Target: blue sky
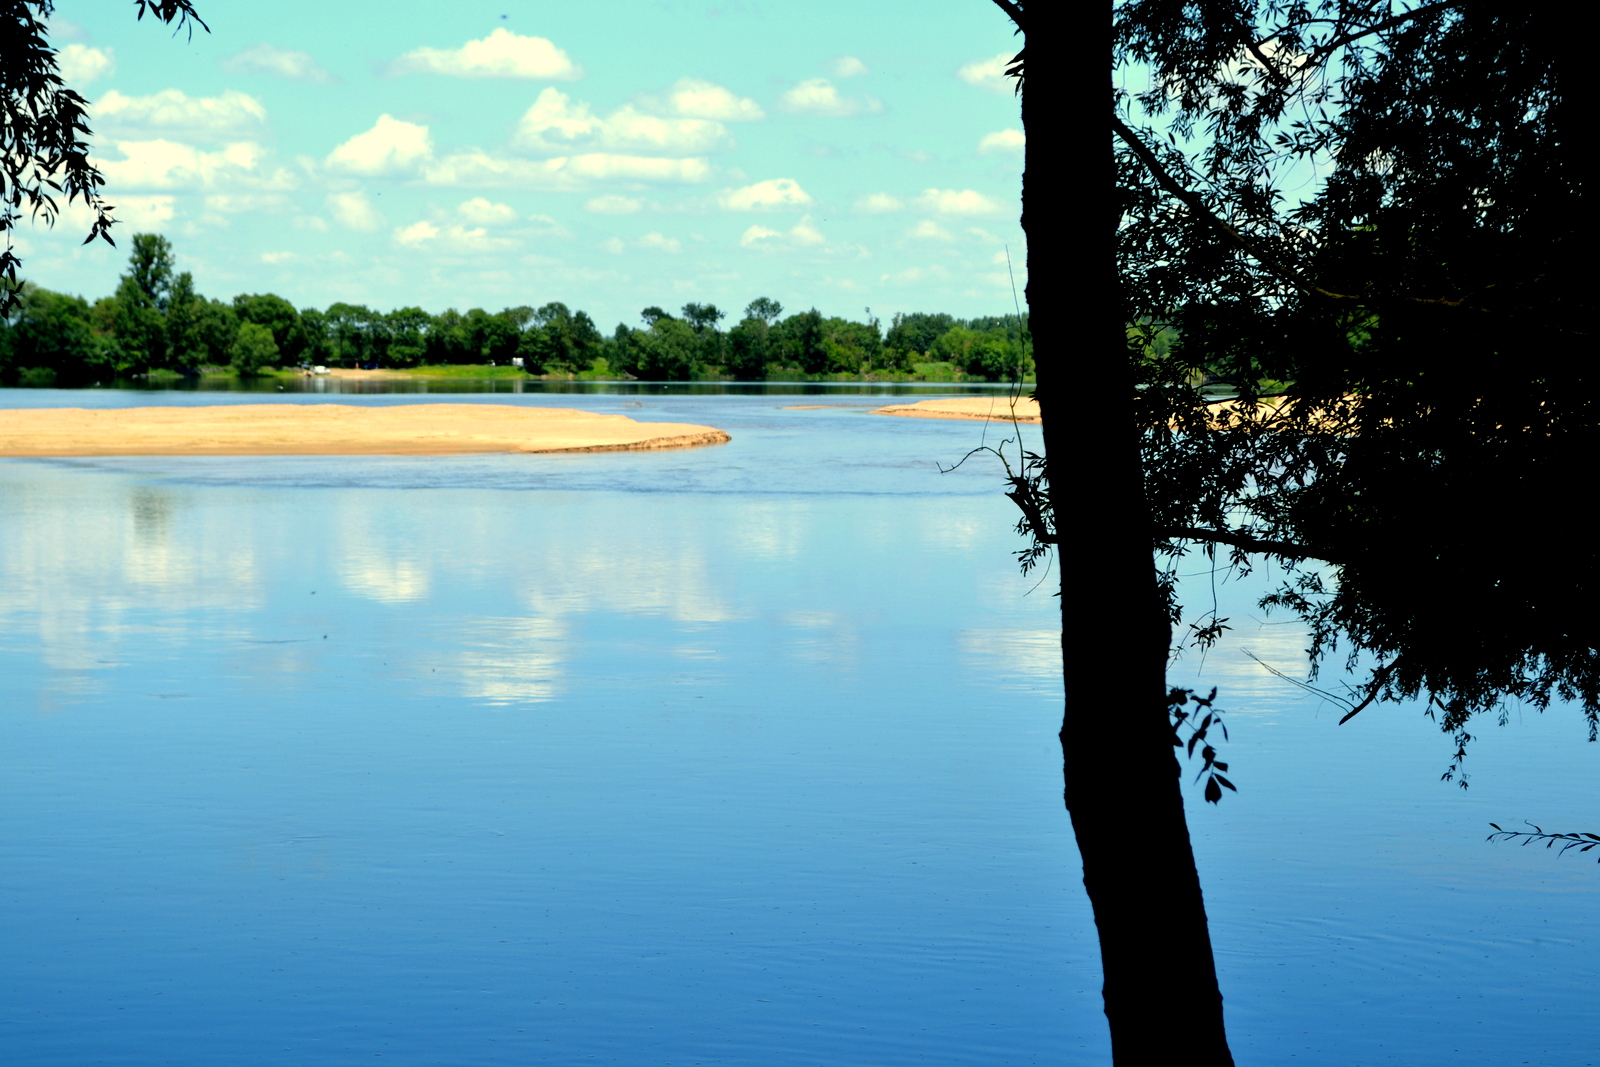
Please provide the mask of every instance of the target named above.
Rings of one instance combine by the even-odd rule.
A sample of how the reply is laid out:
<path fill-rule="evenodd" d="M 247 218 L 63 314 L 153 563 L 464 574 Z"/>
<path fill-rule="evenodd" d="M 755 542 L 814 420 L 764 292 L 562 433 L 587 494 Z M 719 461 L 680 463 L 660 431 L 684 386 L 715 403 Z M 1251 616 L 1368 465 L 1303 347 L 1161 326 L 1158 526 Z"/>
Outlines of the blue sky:
<path fill-rule="evenodd" d="M 991 315 L 1011 310 L 1007 246 L 1021 291 L 1025 253 L 1018 221 L 1022 138 L 1016 100 L 999 76 L 998 58 L 1017 47 L 1006 20 L 988 0 L 836 2 L 651 2 L 411 4 L 197 1 L 212 32 L 173 37 L 159 24 L 136 22 L 128 0 L 58 3 L 55 38 L 69 82 L 93 102 L 96 156 L 122 223 L 120 248 L 81 247 L 85 218 L 68 212 L 52 232 L 24 227 L 18 235 L 27 277 L 44 286 L 94 297 L 112 291 L 132 232 L 164 232 L 205 295 L 274 291 L 305 307 L 343 300 L 381 308 L 539 305 L 554 299 L 589 310 L 603 327 L 636 320 L 642 306 L 711 302 L 734 314 L 756 295 L 854 318 L 920 309 Z"/>

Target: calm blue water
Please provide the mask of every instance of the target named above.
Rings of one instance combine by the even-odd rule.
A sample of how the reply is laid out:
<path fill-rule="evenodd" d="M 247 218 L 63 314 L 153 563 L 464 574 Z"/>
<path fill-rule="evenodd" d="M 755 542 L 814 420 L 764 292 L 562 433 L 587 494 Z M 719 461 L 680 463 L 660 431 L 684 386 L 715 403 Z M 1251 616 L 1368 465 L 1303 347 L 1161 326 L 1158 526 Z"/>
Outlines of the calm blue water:
<path fill-rule="evenodd" d="M 621 1063 L 626 1064 L 1094 1064 L 1106 1061 L 1093 930 L 1060 797 L 1055 599 L 1014 572 L 1012 518 L 990 462 L 939 473 L 981 440 L 978 424 L 869 417 L 870 396 L 835 396 L 836 410 L 783 410 L 793 396 L 486 394 L 481 401 L 575 406 L 729 429 L 732 445 L 684 452 L 563 456 L 0 460 L 0 1062 L 23 1064 Z M 1257 667 L 1242 649 L 1296 672 L 1302 635 L 1250 609 L 1252 588 L 1221 583 L 1218 603 L 1236 627 L 1227 646 L 1177 668 L 1179 683 L 1221 686 L 1240 795 L 1191 814 L 1240 1064 L 1588 1064 L 1600 1062 L 1600 866 L 1482 840 L 1489 819 L 1600 830 L 1599 755 L 1572 712 L 1531 713 L 1482 732 L 1469 793 L 1436 781 L 1450 750 L 1416 710 L 1370 709 L 1351 723 Z M 258 396 L 25 390 L 0 393 L 0 405 L 250 402 Z M 285 402 L 409 403 L 422 396 L 285 396 Z M 1195 574 L 1191 598 L 1210 607 L 1211 576 Z"/>

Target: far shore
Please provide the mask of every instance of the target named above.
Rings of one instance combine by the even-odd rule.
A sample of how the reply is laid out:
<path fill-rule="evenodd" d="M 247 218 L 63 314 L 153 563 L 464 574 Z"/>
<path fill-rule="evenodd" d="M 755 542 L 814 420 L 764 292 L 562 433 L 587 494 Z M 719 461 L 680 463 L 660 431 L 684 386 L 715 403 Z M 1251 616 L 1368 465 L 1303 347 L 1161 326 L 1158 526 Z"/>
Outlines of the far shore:
<path fill-rule="evenodd" d="M 143 455 L 447 455 L 494 453 L 561 453 L 674 449 L 726 443 L 731 437 L 720 429 L 696 424 L 639 422 L 624 415 L 608 415 L 571 409 L 499 404 L 407 404 L 377 407 L 330 404 L 285 404 L 281 403 L 96 409 L 54 408 L 0 410 L 0 457 L 138 456 Z"/>
<path fill-rule="evenodd" d="M 1041 413 L 1037 401 L 1028 396 L 993 395 L 988 396 L 925 400 L 909 404 L 884 406 L 872 410 L 873 414 L 920 418 L 971 420 L 1029 423 L 1041 423 Z"/>

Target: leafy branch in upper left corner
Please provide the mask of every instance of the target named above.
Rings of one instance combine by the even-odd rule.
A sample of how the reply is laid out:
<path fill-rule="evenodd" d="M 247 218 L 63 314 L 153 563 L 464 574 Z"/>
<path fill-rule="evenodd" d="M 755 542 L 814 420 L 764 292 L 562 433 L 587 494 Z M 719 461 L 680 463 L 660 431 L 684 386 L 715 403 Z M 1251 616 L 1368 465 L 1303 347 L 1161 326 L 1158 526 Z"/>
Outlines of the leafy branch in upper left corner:
<path fill-rule="evenodd" d="M 112 206 L 102 200 L 103 174 L 89 161 L 88 101 L 64 83 L 49 35 L 49 20 L 54 8 L 52 0 L 0 0 L 0 243 L 0 318 L 10 314 L 21 292 L 16 271 L 22 262 L 13 249 L 10 233 L 25 216 L 52 226 L 65 205 L 79 200 L 94 214 L 84 244 L 100 238 L 111 244 Z M 139 20 L 147 14 L 175 28 L 206 27 L 189 0 L 134 0 Z"/>

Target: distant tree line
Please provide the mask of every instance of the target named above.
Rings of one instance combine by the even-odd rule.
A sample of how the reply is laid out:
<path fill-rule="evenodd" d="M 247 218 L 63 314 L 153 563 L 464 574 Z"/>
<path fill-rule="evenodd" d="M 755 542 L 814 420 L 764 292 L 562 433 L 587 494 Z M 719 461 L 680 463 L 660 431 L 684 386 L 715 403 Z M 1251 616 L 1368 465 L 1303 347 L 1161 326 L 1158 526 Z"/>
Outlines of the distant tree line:
<path fill-rule="evenodd" d="M 195 375 L 208 368 L 230 368 L 245 377 L 303 365 L 405 369 L 424 365 L 521 364 L 528 374 L 559 376 L 578 374 L 660 380 L 727 377 L 741 379 L 912 374 L 918 364 L 949 363 L 947 371 L 992 380 L 1013 380 L 1030 374 L 1033 366 L 1026 316 L 992 316 L 962 321 L 946 314 L 896 314 L 886 332 L 869 310 L 866 323 L 822 315 L 816 308 L 787 316 L 779 302 L 761 296 L 746 306 L 743 318 L 724 331 L 725 312 L 712 304 L 686 303 L 676 317 L 657 306 L 642 310 L 642 328 L 620 324 L 606 337 L 587 313 L 558 302 L 488 312 L 477 308 L 434 315 L 416 306 L 386 312 L 348 303 L 299 310 L 274 294 L 240 294 L 229 303 L 197 294 L 191 273 L 176 273 L 170 242 L 160 235 L 136 234 L 128 266 L 113 295 L 90 302 L 28 284 L 21 286 L 15 306 L 0 326 L 0 381 L 78 386 L 155 372 Z"/>

